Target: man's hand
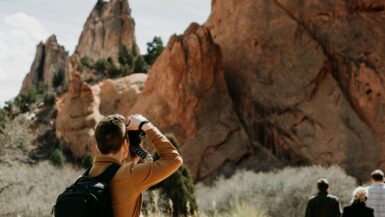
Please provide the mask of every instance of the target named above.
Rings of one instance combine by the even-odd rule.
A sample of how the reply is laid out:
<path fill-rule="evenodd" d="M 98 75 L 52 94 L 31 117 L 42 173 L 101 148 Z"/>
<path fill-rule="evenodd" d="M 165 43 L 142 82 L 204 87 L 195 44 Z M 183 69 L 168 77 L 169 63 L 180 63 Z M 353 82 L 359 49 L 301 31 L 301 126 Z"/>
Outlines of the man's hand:
<path fill-rule="evenodd" d="M 131 115 L 127 118 L 128 120 L 128 127 L 125 129 L 128 131 L 132 130 L 136 131 L 134 130 L 139 130 L 139 127 L 141 123 L 146 122 L 148 123 L 149 122 L 148 119 L 141 115 L 137 114 L 133 115 Z"/>

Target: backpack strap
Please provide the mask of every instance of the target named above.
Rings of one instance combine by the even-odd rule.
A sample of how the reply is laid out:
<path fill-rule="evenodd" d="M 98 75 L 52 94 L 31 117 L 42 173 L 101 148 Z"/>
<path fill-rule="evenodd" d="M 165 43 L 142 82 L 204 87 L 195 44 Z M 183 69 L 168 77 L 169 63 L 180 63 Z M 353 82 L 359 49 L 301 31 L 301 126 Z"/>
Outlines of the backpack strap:
<path fill-rule="evenodd" d="M 105 182 L 106 183 L 110 181 L 114 176 L 121 166 L 121 165 L 114 163 L 113 163 L 101 174 L 93 178 L 101 182 Z M 87 174 L 88 176 L 88 173 Z"/>

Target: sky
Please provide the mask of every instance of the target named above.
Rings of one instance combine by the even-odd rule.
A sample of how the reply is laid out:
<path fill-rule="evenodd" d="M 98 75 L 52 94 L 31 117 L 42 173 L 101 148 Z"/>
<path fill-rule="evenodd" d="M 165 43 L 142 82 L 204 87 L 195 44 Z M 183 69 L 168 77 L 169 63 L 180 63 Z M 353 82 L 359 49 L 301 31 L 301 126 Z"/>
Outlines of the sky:
<path fill-rule="evenodd" d="M 18 93 L 21 87 L 23 79 L 29 71 L 34 58 L 37 44 L 41 41 L 45 42 L 49 35 L 56 34 L 59 44 L 64 46 L 69 53 L 72 54 L 76 46 L 85 22 L 96 1 L 94 0 L 0 0 L 0 106 L 6 101 L 13 99 Z M 205 22 L 210 14 L 211 6 L 211 0 L 129 0 L 129 4 L 136 24 L 136 28 L 135 32 L 137 41 L 142 53 L 146 53 L 146 43 L 152 40 L 153 36 L 161 36 L 166 45 L 171 34 L 182 34 L 191 22 L 196 22 L 200 24 Z"/>

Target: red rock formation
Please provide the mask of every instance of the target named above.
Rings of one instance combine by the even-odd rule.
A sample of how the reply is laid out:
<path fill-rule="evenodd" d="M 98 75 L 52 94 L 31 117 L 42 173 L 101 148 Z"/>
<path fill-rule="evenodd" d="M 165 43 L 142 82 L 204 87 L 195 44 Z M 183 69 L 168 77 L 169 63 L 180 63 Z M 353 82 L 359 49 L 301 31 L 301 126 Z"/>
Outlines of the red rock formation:
<path fill-rule="evenodd" d="M 260 142 L 282 161 L 292 163 L 303 163 L 307 162 L 325 164 L 336 163 L 343 166 L 352 174 L 360 178 L 366 178 L 369 171 L 379 166 L 384 169 L 384 118 L 382 114 L 384 85 L 383 81 L 385 70 L 380 57 L 385 55 L 385 44 L 383 40 L 385 30 L 382 26 L 385 20 L 383 1 L 368 1 L 362 0 L 340 1 L 288 1 L 284 0 L 264 1 L 242 0 L 214 1 L 211 15 L 206 25 L 210 29 L 215 42 L 219 44 L 223 52 L 225 76 L 233 100 L 237 107 L 237 111 L 251 139 Z"/>
<path fill-rule="evenodd" d="M 67 145 L 75 158 L 80 158 L 87 153 L 96 153 L 94 137 L 94 128 L 96 124 L 103 116 L 99 113 L 99 105 L 90 86 L 80 79 L 81 71 L 77 63 L 72 61 L 70 64 L 73 70 L 71 73 L 68 92 L 61 98 L 57 101 L 56 105 L 58 112 L 56 120 L 56 133 L 57 137 L 65 141 L 64 145 Z"/>
<path fill-rule="evenodd" d="M 45 84 L 49 87 L 52 87 L 52 81 L 55 73 L 57 73 L 60 69 L 64 69 L 66 62 L 68 58 L 68 53 L 66 52 L 64 47 L 59 45 L 54 34 L 47 39 L 46 43 L 40 43 L 37 47 L 35 58 L 32 64 L 30 72 L 26 76 L 24 80 L 22 85 L 21 92 L 25 91 L 37 84 L 41 82 Z"/>
<path fill-rule="evenodd" d="M 134 31 L 135 25 L 133 18 L 131 16 L 131 12 L 127 0 L 111 0 L 108 2 L 104 2 L 100 4 L 97 3 L 88 18 L 85 24 L 77 46 L 75 53 L 82 57 L 87 56 L 95 60 L 102 58 L 107 58 L 111 57 L 117 63 L 119 48 L 121 45 L 125 45 L 130 52 L 131 48 L 137 49 L 136 46 Z"/>
<path fill-rule="evenodd" d="M 93 86 L 89 85 L 81 79 L 82 69 L 77 57 L 73 56 L 70 62 L 67 66 L 67 70 L 71 73 L 68 92 L 63 97 L 59 99 L 56 106 L 58 111 L 56 122 L 56 135 L 65 142 L 64 144 L 72 153 L 75 158 L 81 158 L 87 153 L 96 154 L 94 135 L 94 128 L 99 120 L 105 115 L 117 113 L 127 115 L 129 109 L 135 102 L 142 88 L 147 77 L 147 74 L 134 74 L 127 77 L 115 80 L 106 80 Z"/>
<path fill-rule="evenodd" d="M 384 83 L 385 67 L 381 58 L 385 55 L 384 29 L 385 15 L 383 1 L 375 0 L 316 1 L 260 0 L 231 0 L 223 1 L 213 0 L 211 15 L 204 26 L 191 25 L 182 36 L 173 36 L 162 54 L 152 68 L 142 94 L 141 89 L 145 81 L 145 75 L 135 75 L 117 80 L 108 80 L 91 87 L 83 83 L 75 72 L 71 85 L 70 92 L 58 102 L 57 134 L 69 141 L 71 149 L 79 157 L 90 147 L 93 127 L 101 116 L 113 113 L 131 114 L 141 113 L 147 116 L 163 131 L 175 134 L 181 144 L 185 162 L 190 168 L 196 180 L 209 180 L 218 173 L 230 174 L 238 167 L 249 167 L 259 170 L 278 165 L 321 164 L 338 164 L 347 169 L 349 173 L 361 179 L 366 179 L 368 171 L 378 167 L 385 169 L 385 131 L 383 110 L 385 89 Z M 116 56 L 120 43 L 126 43 L 127 47 L 135 46 L 132 21 L 129 17 L 128 6 L 123 0 L 112 0 L 98 11 L 95 7 L 87 22 L 77 50 L 81 57 L 85 55 L 96 58 Z M 72 63 L 67 68 L 67 72 L 80 71 L 79 57 L 73 57 Z M 121 20 L 125 20 L 116 30 L 113 20 Z M 123 33 L 128 38 L 119 40 Z M 107 32 L 115 33 L 107 37 Z"/>
<path fill-rule="evenodd" d="M 167 46 L 150 71 L 148 80 L 142 93 L 130 113 L 141 113 L 147 116 L 160 128 L 165 132 L 173 132 L 182 144 L 182 150 L 185 162 L 192 172 L 194 178 L 199 180 L 212 178 L 213 174 L 224 173 L 231 173 L 237 164 L 255 153 L 264 153 L 264 160 L 276 163 L 272 157 L 258 146 L 254 147 L 248 137 L 237 116 L 224 79 L 221 55 L 219 47 L 213 43 L 211 36 L 207 28 L 192 24 L 182 36 L 172 36 Z M 230 171 L 221 171 L 225 168 Z M 263 159 L 257 159 L 260 163 Z"/>

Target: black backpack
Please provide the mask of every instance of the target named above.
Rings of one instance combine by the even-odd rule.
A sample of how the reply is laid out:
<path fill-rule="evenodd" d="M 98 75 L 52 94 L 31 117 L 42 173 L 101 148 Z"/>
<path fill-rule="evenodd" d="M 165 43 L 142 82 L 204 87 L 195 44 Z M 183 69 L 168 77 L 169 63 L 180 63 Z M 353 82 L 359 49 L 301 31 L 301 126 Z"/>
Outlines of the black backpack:
<path fill-rule="evenodd" d="M 106 169 L 103 173 L 95 177 L 89 177 L 88 175 L 91 167 L 86 170 L 76 181 L 75 183 L 65 189 L 63 193 L 59 195 L 54 206 L 52 211 L 55 217 L 113 217 L 111 199 L 108 184 L 120 167 L 120 165 L 114 163 Z"/>

